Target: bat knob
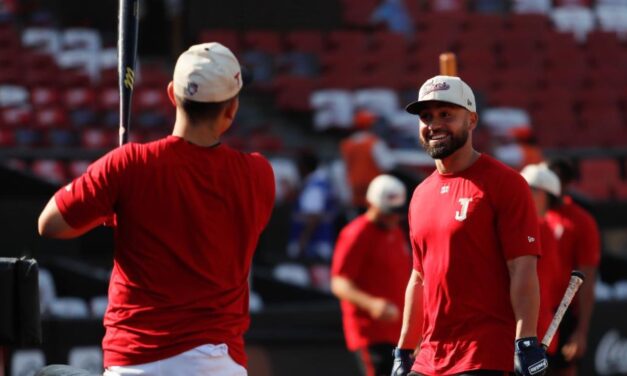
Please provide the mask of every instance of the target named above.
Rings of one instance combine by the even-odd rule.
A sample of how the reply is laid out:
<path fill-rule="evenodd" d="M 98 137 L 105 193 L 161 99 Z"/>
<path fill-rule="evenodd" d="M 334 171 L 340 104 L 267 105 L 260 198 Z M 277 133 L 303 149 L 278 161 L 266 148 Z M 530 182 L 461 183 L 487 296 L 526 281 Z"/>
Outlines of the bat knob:
<path fill-rule="evenodd" d="M 571 273 L 571 277 L 577 277 L 581 279 L 582 281 L 585 280 L 585 274 L 582 272 L 577 270 L 573 270 Z"/>

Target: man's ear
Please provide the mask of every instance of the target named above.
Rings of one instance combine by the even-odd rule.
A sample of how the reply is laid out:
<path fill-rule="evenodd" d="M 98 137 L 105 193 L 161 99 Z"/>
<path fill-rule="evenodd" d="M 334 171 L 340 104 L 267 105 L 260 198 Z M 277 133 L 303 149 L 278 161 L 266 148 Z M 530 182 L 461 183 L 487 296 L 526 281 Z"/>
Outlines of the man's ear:
<path fill-rule="evenodd" d="M 169 99 L 173 106 L 176 106 L 176 101 L 174 93 L 173 81 L 170 81 L 167 87 L 167 94 Z"/>
<path fill-rule="evenodd" d="M 470 129 L 474 129 L 477 127 L 478 123 L 478 114 L 475 112 L 470 112 L 469 118 L 470 122 Z"/>
<path fill-rule="evenodd" d="M 225 117 L 231 121 L 233 121 L 234 120 L 238 110 L 239 106 L 239 97 L 235 97 L 228 105 L 225 109 Z"/>

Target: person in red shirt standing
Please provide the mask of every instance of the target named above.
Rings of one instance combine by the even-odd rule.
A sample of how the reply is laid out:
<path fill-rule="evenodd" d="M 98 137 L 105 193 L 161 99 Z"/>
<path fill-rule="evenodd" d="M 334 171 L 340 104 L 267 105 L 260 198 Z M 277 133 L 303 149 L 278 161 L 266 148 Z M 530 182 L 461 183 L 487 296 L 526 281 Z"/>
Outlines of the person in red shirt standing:
<path fill-rule="evenodd" d="M 559 243 L 560 261 L 561 268 L 557 272 L 563 276 L 559 287 L 563 292 L 566 288 L 571 270 L 576 269 L 586 274 L 586 279 L 575 298 L 576 302 L 571 305 L 564 318 L 559 330 L 559 350 L 555 357 L 550 357 L 552 374 L 563 376 L 572 376 L 577 374 L 577 361 L 582 358 L 586 350 L 589 326 L 595 300 L 594 285 L 601 255 L 601 244 L 599 230 L 593 217 L 584 209 L 573 201 L 572 197 L 568 195 L 568 188 L 575 177 L 575 171 L 571 164 L 565 159 L 557 158 L 548 162 L 548 167 L 557 174 L 560 179 L 562 186 L 561 204 L 547 211 L 547 219 Z"/>
<path fill-rule="evenodd" d="M 274 202 L 274 178 L 270 163 L 258 153 L 242 153 L 220 143 L 220 137 L 231 125 L 239 107 L 238 95 L 242 86 L 240 65 L 229 49 L 218 43 L 206 43 L 191 47 L 178 58 L 167 92 L 177 112 L 172 135 L 148 144 L 129 143 L 108 153 L 90 166 L 86 173 L 59 190 L 50 200 L 39 217 L 39 231 L 42 236 L 58 238 L 73 238 L 81 235 L 106 221 L 114 223 L 115 239 L 114 262 L 108 293 L 109 303 L 104 320 L 106 331 L 103 341 L 105 375 L 247 375 L 243 335 L 249 324 L 249 293 L 248 278 L 253 256 L 260 234 L 268 222 Z M 41 375 L 63 374 L 63 369 L 47 373 L 45 368 Z"/>
<path fill-rule="evenodd" d="M 399 225 L 406 208 L 406 188 L 400 180 L 390 175 L 378 175 L 368 186 L 366 198 L 370 206 L 365 213 L 357 217 L 342 229 L 335 247 L 332 263 L 331 290 L 341 301 L 344 331 L 347 348 L 356 353 L 364 376 L 388 375 L 392 367 L 391 354 L 401 328 L 401 315 L 404 297 L 403 290 L 407 283 L 411 269 L 411 257 L 405 234 Z"/>
<path fill-rule="evenodd" d="M 542 250 L 542 256 L 538 261 L 538 274 L 540 285 L 540 313 L 538 325 L 538 333 L 540 337 L 544 336 L 559 305 L 564 291 L 559 289 L 564 285 L 560 280 L 566 277 L 555 272 L 561 268 L 558 243 L 549 224 L 546 219 L 546 213 L 549 209 L 559 205 L 560 200 L 561 186 L 559 179 L 556 174 L 543 164 L 529 164 L 522 169 L 521 174 L 530 186 L 534 202 L 539 218 L 540 242 Z M 557 352 L 557 340 L 553 339 L 547 351 L 550 356 Z M 570 274 L 566 278 L 570 278 Z"/>
<path fill-rule="evenodd" d="M 529 188 L 520 174 L 491 157 L 473 149 L 472 134 L 478 123 L 474 94 L 469 86 L 458 77 L 436 76 L 424 82 L 419 91 L 417 100 L 406 107 L 408 113 L 419 115 L 419 138 L 427 153 L 435 160 L 436 170 L 415 189 L 409 208 L 410 241 L 413 251 L 413 270 L 407 287 L 402 329 L 394 357 L 393 375 L 504 375 L 514 371 L 519 375 L 543 375 L 548 366 L 545 352 L 537 340 L 537 326 L 540 298 L 537 270 L 537 261 L 540 251 L 537 216 Z M 415 351 L 415 362 L 411 356 Z"/>

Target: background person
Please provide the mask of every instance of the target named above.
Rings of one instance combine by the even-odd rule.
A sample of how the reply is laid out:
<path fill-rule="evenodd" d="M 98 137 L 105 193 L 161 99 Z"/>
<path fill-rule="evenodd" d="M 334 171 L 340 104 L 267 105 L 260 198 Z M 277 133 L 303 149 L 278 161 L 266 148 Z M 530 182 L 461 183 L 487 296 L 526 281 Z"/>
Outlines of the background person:
<path fill-rule="evenodd" d="M 355 353 L 363 375 L 371 376 L 388 375 L 392 367 L 392 352 L 401 327 L 401 314 L 403 307 L 403 290 L 409 278 L 411 266 L 411 259 L 405 233 L 399 225 L 406 210 L 406 188 L 400 180 L 390 175 L 379 175 L 370 184 L 367 191 L 367 199 L 370 205 L 367 211 L 346 225 L 339 236 L 333 256 L 331 286 L 333 294 L 341 301 L 344 332 L 347 348 Z"/>
<path fill-rule="evenodd" d="M 601 243 L 599 231 L 595 220 L 588 212 L 575 202 L 567 192 L 576 175 L 573 166 L 565 159 L 556 158 L 548 162 L 548 166 L 559 177 L 562 188 L 561 204 L 547 211 L 547 219 L 558 241 L 560 257 L 560 269 L 556 272 L 563 276 L 559 288 L 563 292 L 567 287 L 571 272 L 574 268 L 584 273 L 586 278 L 564 318 L 559 330 L 558 345 L 560 350 L 551 359 L 551 373 L 557 375 L 568 376 L 577 375 L 577 361 L 582 358 L 586 351 L 590 321 L 594 307 L 595 297 L 594 289 L 598 267 L 601 255 Z"/>
<path fill-rule="evenodd" d="M 561 268 L 558 244 L 552 229 L 546 219 L 546 211 L 560 204 L 561 185 L 558 176 L 543 164 L 528 164 L 521 170 L 521 174 L 530 186 L 539 221 L 540 242 L 542 250 L 542 256 L 538 261 L 538 273 L 541 299 L 540 306 L 540 314 L 538 324 L 538 336 L 543 338 L 561 301 L 564 291 L 559 289 L 564 285 L 559 279 L 570 278 L 570 273 L 567 277 L 555 272 Z M 554 355 L 558 348 L 558 339 L 554 337 L 547 351 L 550 356 Z"/>
<path fill-rule="evenodd" d="M 109 376 L 165 374 L 198 375 L 247 375 L 243 335 L 249 326 L 248 298 L 249 294 L 248 277 L 253 254 L 260 234 L 269 219 L 274 201 L 274 177 L 269 163 L 260 155 L 242 153 L 220 143 L 220 137 L 231 125 L 238 109 L 238 94 L 242 86 L 240 65 L 229 49 L 218 43 L 206 43 L 191 47 L 179 57 L 167 92 L 176 109 L 176 119 L 172 135 L 148 144 L 127 144 L 108 153 L 90 166 L 86 173 L 58 191 L 50 200 L 39 217 L 39 231 L 42 236 L 58 238 L 74 238 L 113 218 L 115 234 L 114 264 L 109 286 L 109 303 L 104 320 L 106 331 L 103 341 L 105 375 Z M 55 368 L 42 371 L 41 375 L 66 374 L 72 371 Z"/>

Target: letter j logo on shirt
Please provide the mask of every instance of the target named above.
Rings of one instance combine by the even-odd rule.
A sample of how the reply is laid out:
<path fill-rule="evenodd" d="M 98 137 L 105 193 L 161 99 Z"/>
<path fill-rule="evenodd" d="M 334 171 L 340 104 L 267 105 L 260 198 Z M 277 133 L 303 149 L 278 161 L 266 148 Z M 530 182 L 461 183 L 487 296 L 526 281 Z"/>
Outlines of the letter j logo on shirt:
<path fill-rule="evenodd" d="M 455 219 L 458 221 L 462 221 L 466 219 L 467 217 L 467 213 L 469 204 L 472 200 L 472 198 L 461 198 L 458 200 L 461 206 L 461 210 L 460 211 L 456 211 L 455 215 Z"/>

